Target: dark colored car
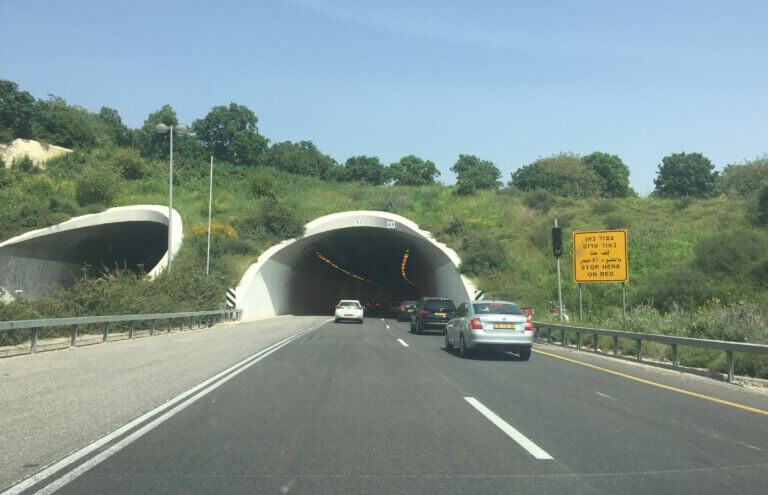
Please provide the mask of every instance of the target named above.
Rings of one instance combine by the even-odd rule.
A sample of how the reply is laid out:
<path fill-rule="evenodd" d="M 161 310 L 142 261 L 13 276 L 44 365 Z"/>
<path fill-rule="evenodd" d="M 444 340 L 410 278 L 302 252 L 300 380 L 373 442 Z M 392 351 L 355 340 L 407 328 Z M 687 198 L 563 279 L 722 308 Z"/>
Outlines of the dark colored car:
<path fill-rule="evenodd" d="M 377 300 L 373 299 L 369 299 L 365 304 L 365 315 L 371 317 L 382 317 L 384 312 L 381 302 Z"/>
<path fill-rule="evenodd" d="M 401 304 L 400 302 L 393 302 L 395 301 L 391 302 L 387 305 L 387 316 L 391 318 L 396 318 L 398 317 Z"/>
<path fill-rule="evenodd" d="M 396 315 L 397 321 L 405 321 L 410 320 L 418 305 L 418 301 L 402 301 L 399 306 Z"/>
<path fill-rule="evenodd" d="M 456 308 L 454 303 L 451 299 L 436 297 L 422 297 L 419 302 L 412 316 L 410 329 L 411 333 L 422 334 L 425 330 L 434 329 L 445 331 L 448 322 L 455 316 Z"/>

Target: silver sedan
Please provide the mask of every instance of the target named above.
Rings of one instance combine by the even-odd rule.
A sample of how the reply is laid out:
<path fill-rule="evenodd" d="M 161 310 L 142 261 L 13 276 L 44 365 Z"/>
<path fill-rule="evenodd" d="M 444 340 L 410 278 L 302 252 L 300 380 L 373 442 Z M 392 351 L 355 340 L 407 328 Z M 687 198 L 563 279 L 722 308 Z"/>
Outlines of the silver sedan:
<path fill-rule="evenodd" d="M 516 304 L 506 301 L 470 301 L 460 305 L 454 318 L 449 321 L 445 335 L 445 349 L 450 350 L 457 349 L 461 357 L 468 357 L 473 351 L 482 349 L 511 351 L 519 355 L 521 360 L 526 360 L 530 358 L 534 335 L 534 328 L 532 322 Z"/>

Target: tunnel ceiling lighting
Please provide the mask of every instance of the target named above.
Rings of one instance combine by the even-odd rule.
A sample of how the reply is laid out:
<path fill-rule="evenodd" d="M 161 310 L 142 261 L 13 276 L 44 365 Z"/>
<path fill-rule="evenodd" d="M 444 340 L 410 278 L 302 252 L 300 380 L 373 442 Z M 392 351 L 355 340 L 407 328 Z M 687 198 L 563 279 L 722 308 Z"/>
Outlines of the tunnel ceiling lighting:
<path fill-rule="evenodd" d="M 319 259 L 336 269 L 352 277 L 368 283 L 372 283 L 372 284 L 376 283 L 365 278 L 359 275 L 352 273 L 345 269 L 337 265 L 318 251 L 316 251 L 315 254 Z"/>
<path fill-rule="evenodd" d="M 405 281 L 411 285 L 416 285 L 408 279 L 406 272 L 406 267 L 410 254 L 409 249 L 406 249 L 404 252 L 401 265 L 401 271 L 402 277 Z"/>

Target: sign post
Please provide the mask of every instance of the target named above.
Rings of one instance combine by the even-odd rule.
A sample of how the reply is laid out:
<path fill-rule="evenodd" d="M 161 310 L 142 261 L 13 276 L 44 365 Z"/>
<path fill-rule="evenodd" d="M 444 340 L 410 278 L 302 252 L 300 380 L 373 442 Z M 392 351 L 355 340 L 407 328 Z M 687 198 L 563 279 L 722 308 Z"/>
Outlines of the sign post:
<path fill-rule="evenodd" d="M 622 317 L 626 312 L 625 284 L 628 280 L 628 269 L 627 232 L 624 228 L 620 230 L 587 231 L 573 232 L 573 244 L 574 282 L 579 285 L 580 314 L 580 321 L 582 316 L 581 300 L 582 302 L 581 283 L 601 283 L 620 282 L 622 286 Z"/>

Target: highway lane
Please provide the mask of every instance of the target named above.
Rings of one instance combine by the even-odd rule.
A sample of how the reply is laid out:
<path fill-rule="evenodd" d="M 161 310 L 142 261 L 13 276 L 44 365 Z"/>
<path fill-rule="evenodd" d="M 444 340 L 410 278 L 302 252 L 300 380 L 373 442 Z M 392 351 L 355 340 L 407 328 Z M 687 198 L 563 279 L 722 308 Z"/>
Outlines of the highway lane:
<path fill-rule="evenodd" d="M 63 486 L 60 492 L 161 493 L 349 493 L 640 493 L 719 492 L 763 493 L 768 476 L 768 417 L 656 388 L 536 353 L 528 363 L 501 356 L 464 360 L 444 351 L 442 335 L 409 335 L 406 324 L 367 318 L 363 325 L 330 323 L 296 339 L 225 383 Z M 510 437 L 470 402 L 474 400 L 552 459 L 537 459 L 528 445 Z"/>

